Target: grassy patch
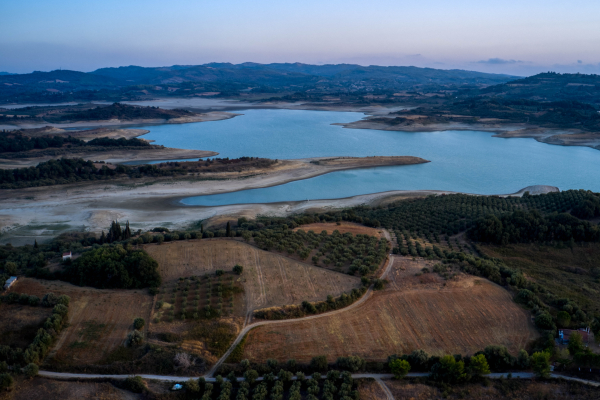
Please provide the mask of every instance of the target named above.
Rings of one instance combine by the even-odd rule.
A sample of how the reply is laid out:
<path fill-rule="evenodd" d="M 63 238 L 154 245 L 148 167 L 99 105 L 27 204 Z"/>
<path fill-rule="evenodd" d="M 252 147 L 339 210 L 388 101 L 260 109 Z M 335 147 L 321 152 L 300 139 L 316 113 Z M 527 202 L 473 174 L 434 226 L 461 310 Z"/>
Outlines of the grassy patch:
<path fill-rule="evenodd" d="M 582 245 L 576 245 L 572 248 L 560 248 L 535 244 L 523 244 L 503 246 L 481 246 L 482 250 L 489 256 L 502 259 L 510 267 L 520 269 L 530 278 L 542 285 L 559 298 L 568 298 L 578 303 L 582 308 L 590 310 L 600 310 L 600 243 L 586 243 Z"/>
<path fill-rule="evenodd" d="M 228 363 L 238 363 L 242 361 L 245 346 L 248 335 L 248 332 L 237 345 L 226 360 L 225 362 Z"/>
<path fill-rule="evenodd" d="M 192 340 L 196 340 L 205 342 L 209 351 L 218 357 L 222 356 L 227 350 L 236 337 L 235 328 L 231 325 L 215 321 L 208 323 L 199 323 L 186 334 L 186 339 Z"/>

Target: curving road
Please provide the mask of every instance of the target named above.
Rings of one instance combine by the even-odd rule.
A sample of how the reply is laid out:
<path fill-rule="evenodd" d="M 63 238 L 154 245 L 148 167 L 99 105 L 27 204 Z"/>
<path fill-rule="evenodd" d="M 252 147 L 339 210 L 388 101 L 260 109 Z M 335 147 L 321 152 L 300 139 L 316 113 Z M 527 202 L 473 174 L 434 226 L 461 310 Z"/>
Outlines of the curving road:
<path fill-rule="evenodd" d="M 261 321 L 249 324 L 242 329 L 235 340 L 227 351 L 206 374 L 205 377 L 212 377 L 220 365 L 228 358 L 231 353 L 249 331 L 259 326 L 272 325 L 297 322 L 310 320 L 327 317 L 345 312 L 361 305 L 372 295 L 373 289 L 373 285 L 371 285 L 363 296 L 359 300 L 346 307 L 325 313 L 299 318 L 282 320 L 266 321 Z M 382 278 L 387 275 L 393 264 L 394 256 L 390 254 L 386 267 L 381 275 Z"/>

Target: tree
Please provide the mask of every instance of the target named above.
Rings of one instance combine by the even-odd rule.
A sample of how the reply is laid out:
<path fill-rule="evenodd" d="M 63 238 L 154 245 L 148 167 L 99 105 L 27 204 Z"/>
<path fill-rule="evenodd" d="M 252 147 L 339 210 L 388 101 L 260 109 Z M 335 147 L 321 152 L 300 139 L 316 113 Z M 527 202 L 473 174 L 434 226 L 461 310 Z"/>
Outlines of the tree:
<path fill-rule="evenodd" d="M 522 348 L 519 352 L 517 359 L 517 364 L 519 368 L 524 369 L 528 368 L 530 363 L 529 354 L 523 349 Z"/>
<path fill-rule="evenodd" d="M 430 373 L 431 378 L 437 381 L 451 384 L 460 383 L 466 380 L 467 376 L 464 370 L 464 361 L 456 361 L 455 356 L 448 355 L 441 358 L 440 361 L 433 366 Z"/>
<path fill-rule="evenodd" d="M 557 322 L 559 327 L 564 328 L 568 328 L 569 325 L 571 320 L 571 317 L 569 313 L 565 311 L 559 311 L 557 315 Z"/>
<path fill-rule="evenodd" d="M 13 262 L 9 261 L 8 263 L 7 261 L 4 267 L 5 272 L 10 275 L 15 275 L 17 272 L 17 264 Z"/>
<path fill-rule="evenodd" d="M 319 371 L 324 371 L 327 369 L 328 365 L 326 356 L 322 355 L 323 356 L 317 356 L 312 358 L 310 362 L 310 367 L 312 370 Z"/>
<path fill-rule="evenodd" d="M 584 345 L 582 335 L 578 332 L 572 332 L 569 338 L 568 348 L 570 352 L 570 353 L 574 355 L 583 351 L 584 349 Z"/>
<path fill-rule="evenodd" d="M 233 272 L 238 275 L 241 275 L 243 272 L 243 266 L 236 264 L 233 268 Z"/>
<path fill-rule="evenodd" d="M 38 375 L 39 369 L 38 365 L 34 363 L 31 363 L 22 369 L 26 377 L 31 378 L 32 378 Z"/>
<path fill-rule="evenodd" d="M 555 328 L 551 315 L 545 312 L 544 313 L 540 313 L 535 319 L 535 323 L 540 329 L 549 330 L 554 330 Z"/>
<path fill-rule="evenodd" d="M 258 377 L 259 376 L 257 371 L 253 369 L 248 369 L 244 374 L 244 378 L 247 383 L 248 381 L 248 384 L 253 385 L 256 380 Z"/>
<path fill-rule="evenodd" d="M 350 356 L 348 357 L 341 357 L 337 359 L 336 364 L 340 369 L 347 370 L 352 372 L 356 372 L 364 368 L 366 364 L 366 361 L 360 357 L 356 356 Z"/>
<path fill-rule="evenodd" d="M 7 373 L 3 373 L 5 374 L 0 374 L 0 390 L 7 389 L 11 388 L 14 382 L 14 381 L 11 375 Z"/>
<path fill-rule="evenodd" d="M 231 225 L 229 221 L 228 220 L 226 227 L 226 235 L 227 237 L 231 237 Z"/>
<path fill-rule="evenodd" d="M 406 374 L 410 371 L 411 367 L 408 361 L 401 359 L 397 358 L 399 359 L 391 360 L 389 364 L 390 368 L 396 379 L 400 379 L 406 376 Z"/>
<path fill-rule="evenodd" d="M 143 335 L 140 331 L 136 330 L 135 330 L 128 335 L 128 344 L 133 347 L 134 346 L 140 345 L 143 341 Z"/>
<path fill-rule="evenodd" d="M 550 375 L 550 354 L 546 352 L 535 352 L 530 359 L 530 364 L 536 376 L 543 378 L 548 378 Z"/>
<path fill-rule="evenodd" d="M 490 373 L 490 369 L 486 358 L 484 354 L 479 354 L 471 357 L 469 366 L 470 370 L 473 375 L 485 375 Z"/>
<path fill-rule="evenodd" d="M 134 324 L 133 322 L 134 329 L 139 330 L 140 330 L 144 327 L 145 323 L 145 321 L 143 318 L 139 317 L 134 319 Z"/>

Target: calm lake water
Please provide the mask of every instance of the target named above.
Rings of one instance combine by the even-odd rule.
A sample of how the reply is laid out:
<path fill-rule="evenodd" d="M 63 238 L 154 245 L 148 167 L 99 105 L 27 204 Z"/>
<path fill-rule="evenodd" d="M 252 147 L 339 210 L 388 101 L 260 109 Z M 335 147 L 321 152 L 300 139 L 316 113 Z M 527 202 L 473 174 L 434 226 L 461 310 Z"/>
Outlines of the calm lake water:
<path fill-rule="evenodd" d="M 257 156 L 278 159 L 337 156 L 406 155 L 421 157 L 432 162 L 426 164 L 375 168 L 335 172 L 309 179 L 268 188 L 248 190 L 216 195 L 192 197 L 183 200 L 183 204 L 208 206 L 243 203 L 262 203 L 297 200 L 342 198 L 356 195 L 395 190 L 446 190 L 482 194 L 496 194 L 511 193 L 530 185 L 550 185 L 565 189 L 586 189 L 600 191 L 600 151 L 582 147 L 566 147 L 543 144 L 531 139 L 509 139 L 493 138 L 491 133 L 466 131 L 426 132 L 419 133 L 348 129 L 330 124 L 355 121 L 365 117 L 361 113 L 285 110 L 247 110 L 240 116 L 230 120 L 176 125 L 149 126 L 150 133 L 143 137 L 169 147 L 217 151 L 223 157 Z"/>

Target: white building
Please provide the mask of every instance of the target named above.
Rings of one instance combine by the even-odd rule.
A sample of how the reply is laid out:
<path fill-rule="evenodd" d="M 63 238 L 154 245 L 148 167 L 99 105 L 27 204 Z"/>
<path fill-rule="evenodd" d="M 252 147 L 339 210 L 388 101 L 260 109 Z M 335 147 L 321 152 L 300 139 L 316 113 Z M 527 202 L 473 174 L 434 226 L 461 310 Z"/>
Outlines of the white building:
<path fill-rule="evenodd" d="M 69 252 L 63 253 L 62 257 L 63 261 L 68 260 L 66 259 L 71 259 L 72 257 L 72 253 L 70 250 Z"/>
<path fill-rule="evenodd" d="M 18 279 L 16 276 L 12 276 L 5 282 L 4 289 L 4 290 L 8 290 L 17 280 Z"/>

